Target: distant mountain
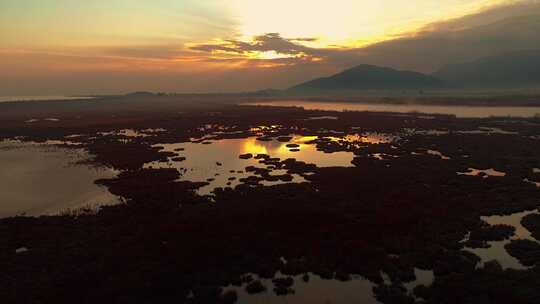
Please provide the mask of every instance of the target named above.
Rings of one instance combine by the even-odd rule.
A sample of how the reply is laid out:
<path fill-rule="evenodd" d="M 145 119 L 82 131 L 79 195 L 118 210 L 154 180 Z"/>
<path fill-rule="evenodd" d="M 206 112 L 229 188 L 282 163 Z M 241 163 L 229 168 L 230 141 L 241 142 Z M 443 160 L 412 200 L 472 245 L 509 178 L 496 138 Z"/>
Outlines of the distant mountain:
<path fill-rule="evenodd" d="M 410 71 L 401 71 L 390 68 L 371 65 L 360 65 L 329 77 L 320 78 L 300 84 L 289 89 L 291 91 L 299 92 L 308 91 L 333 91 L 342 90 L 346 91 L 363 90 L 393 90 L 416 89 L 439 88 L 444 86 L 442 81 L 432 76 Z"/>
<path fill-rule="evenodd" d="M 453 85 L 463 87 L 491 88 L 530 87 L 540 87 L 540 50 L 529 50 L 507 53 L 501 55 L 483 58 L 467 63 L 447 65 L 432 75 Z"/>

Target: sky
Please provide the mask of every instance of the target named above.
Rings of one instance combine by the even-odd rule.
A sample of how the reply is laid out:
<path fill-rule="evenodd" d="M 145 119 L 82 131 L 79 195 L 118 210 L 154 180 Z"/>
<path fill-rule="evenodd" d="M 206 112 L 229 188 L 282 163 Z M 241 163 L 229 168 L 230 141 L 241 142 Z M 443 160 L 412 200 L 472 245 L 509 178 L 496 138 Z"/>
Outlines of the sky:
<path fill-rule="evenodd" d="M 289 87 L 302 81 L 329 74 L 363 63 L 375 64 L 430 73 L 447 64 L 470 60 L 504 51 L 539 48 L 540 2 L 523 0 L 380 0 L 376 1 L 356 0 L 315 1 L 311 0 L 276 0 L 270 1 L 236 0 L 1 0 L 0 5 L 0 71 L 0 95 L 97 94 L 122 93 L 138 90 L 177 92 L 227 92 Z"/>

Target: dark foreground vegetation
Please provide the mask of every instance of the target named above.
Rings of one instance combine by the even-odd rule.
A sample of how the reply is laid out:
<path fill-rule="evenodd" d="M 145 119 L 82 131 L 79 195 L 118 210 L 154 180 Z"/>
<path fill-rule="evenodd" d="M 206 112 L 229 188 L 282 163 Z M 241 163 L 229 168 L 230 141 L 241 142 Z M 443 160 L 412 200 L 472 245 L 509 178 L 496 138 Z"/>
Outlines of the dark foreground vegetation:
<path fill-rule="evenodd" d="M 377 285 L 373 291 L 379 302 L 390 303 L 540 303 L 540 249 L 537 242 L 514 239 L 507 247 L 508 252 L 530 268 L 523 270 L 504 269 L 495 261 L 481 265 L 479 257 L 463 249 L 489 246 L 488 241 L 507 239 L 515 233 L 510 226 L 488 226 L 479 216 L 508 214 L 539 208 L 540 189 L 526 180 L 540 182 L 540 173 L 532 168 L 540 168 L 540 122 L 536 119 L 458 119 L 454 117 L 355 112 L 333 113 L 295 109 L 240 106 L 208 102 L 153 104 L 121 102 L 109 104 L 73 105 L 36 109 L 31 105 L 5 105 L 17 109 L 3 116 L 0 138 L 17 138 L 27 141 L 60 140 L 77 133 L 84 147 L 95 156 L 92 164 L 110 166 L 123 172 L 113 179 L 96 181 L 127 200 L 125 204 L 100 208 L 99 212 L 52 216 L 0 219 L 0 300 L 5 303 L 236 303 L 236 292 L 224 292 L 223 286 L 245 286 L 248 293 L 268 292 L 283 295 L 294 291 L 295 285 L 287 278 L 275 280 L 272 286 L 267 286 L 245 274 L 255 274 L 262 278 L 273 278 L 278 271 L 288 277 L 313 274 L 329 280 L 350 280 L 352 275 L 361 275 Z M 176 157 L 157 148 L 152 144 L 186 142 L 225 128 L 216 138 L 241 138 L 255 135 L 252 127 L 279 125 L 261 137 L 280 137 L 284 142 L 291 133 L 320 136 L 312 143 L 324 152 L 348 151 L 354 153 L 353 167 L 320 168 L 294 160 L 260 158 L 262 163 L 305 175 L 308 182 L 263 187 L 256 176 L 235 188 L 216 189 L 214 197 L 200 196 L 193 191 L 205 183 L 177 180 L 182 174 L 175 169 L 143 169 L 144 163 Z M 327 141 L 325 136 L 341 137 L 356 132 L 379 132 L 399 135 L 397 142 L 356 146 L 346 141 Z M 436 279 L 431 286 L 418 286 L 409 294 L 402 284 L 415 280 L 415 269 L 433 270 Z M 127 138 L 121 135 L 96 136 L 100 132 L 108 132 L 126 128 L 138 130 L 162 128 L 166 130 L 150 137 Z M 457 175 L 470 169 L 493 169 L 507 173 L 502 177 Z M 540 217 L 532 215 L 522 221 L 536 238 L 540 233 Z M 329 115 L 339 117 L 331 120 L 305 120 L 310 117 Z M 57 122 L 42 120 L 30 124 L 24 121 L 55 116 Z M 450 159 L 426 153 L 427 149 L 439 151 Z M 506 131 L 478 132 L 482 127 L 496 128 Z"/>

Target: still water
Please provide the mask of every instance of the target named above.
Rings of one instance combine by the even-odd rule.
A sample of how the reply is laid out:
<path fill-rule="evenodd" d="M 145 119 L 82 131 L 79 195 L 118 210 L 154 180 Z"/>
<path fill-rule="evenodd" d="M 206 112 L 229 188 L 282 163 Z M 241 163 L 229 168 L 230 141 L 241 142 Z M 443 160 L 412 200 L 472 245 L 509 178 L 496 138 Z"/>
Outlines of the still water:
<path fill-rule="evenodd" d="M 409 113 L 443 114 L 452 115 L 463 118 L 482 118 L 494 116 L 507 117 L 505 116 L 518 117 L 533 117 L 540 114 L 540 107 L 523 107 L 501 106 L 473 106 L 429 105 L 401 104 L 368 104 L 340 102 L 327 102 L 297 101 L 292 100 L 290 101 L 271 101 L 247 103 L 247 105 L 279 106 L 292 107 L 301 107 L 307 110 L 344 111 L 359 111 L 382 112 Z"/>
<path fill-rule="evenodd" d="M 309 274 L 309 283 L 303 280 L 301 275 L 293 277 L 294 281 L 293 289 L 294 293 L 283 296 L 276 296 L 272 288 L 273 284 L 271 279 L 261 279 L 262 284 L 267 288 L 267 291 L 259 294 L 250 295 L 245 291 L 244 286 L 240 287 L 229 286 L 224 288 L 225 291 L 233 290 L 237 292 L 239 300 L 239 304 L 261 303 L 268 304 L 304 303 L 323 304 L 331 303 L 336 304 L 360 303 L 371 304 L 381 303 L 374 298 L 373 289 L 376 285 L 369 281 L 360 277 L 353 277 L 351 281 L 325 280 L 314 274 Z M 259 279 L 256 275 L 252 275 L 255 279 Z M 275 277 L 285 277 L 279 274 Z"/>
<path fill-rule="evenodd" d="M 176 157 L 171 157 L 167 163 L 161 163 L 155 162 L 146 164 L 146 167 L 159 168 L 167 167 L 177 168 L 182 174 L 181 180 L 187 180 L 197 182 L 209 182 L 208 186 L 199 189 L 198 194 L 209 194 L 217 187 L 234 187 L 241 184 L 240 180 L 254 174 L 245 171 L 248 166 L 263 168 L 271 167 L 260 163 L 259 159 L 251 158 L 242 160 L 239 156 L 247 153 L 254 155 L 265 154 L 273 158 L 278 158 L 282 161 L 291 158 L 321 167 L 351 167 L 354 156 L 353 152 L 341 152 L 327 153 L 317 150 L 316 145 L 310 142 L 318 138 L 317 136 L 293 136 L 289 142 L 281 142 L 275 139 L 267 141 L 261 141 L 254 137 L 238 139 L 228 139 L 207 141 L 206 144 L 193 142 L 173 144 L 159 144 L 155 146 L 163 147 L 163 151 L 176 153 Z M 362 136 L 350 136 L 344 139 L 352 142 L 365 143 L 381 142 L 384 138 L 380 135 L 375 134 Z M 288 182 L 300 183 L 306 180 L 298 174 L 292 174 L 293 180 Z M 287 174 L 286 170 L 281 170 L 272 169 L 271 175 L 280 175 Z M 283 183 L 283 181 L 269 182 L 265 181 L 260 184 L 269 185 Z M 293 148 L 287 147 L 291 144 L 298 145 Z"/>
<path fill-rule="evenodd" d="M 503 216 L 487 216 L 481 217 L 481 219 L 491 225 L 508 225 L 515 228 L 515 233 L 510 239 L 501 241 L 492 241 L 487 243 L 491 246 L 488 248 L 475 248 L 477 249 L 466 248 L 466 250 L 472 252 L 481 258 L 481 264 L 493 260 L 497 260 L 504 269 L 516 269 L 521 270 L 530 268 L 521 264 L 518 259 L 510 255 L 504 246 L 508 244 L 513 240 L 524 239 L 539 242 L 532 235 L 530 231 L 525 228 L 521 223 L 522 219 L 526 216 L 532 214 L 538 214 L 537 209 L 532 211 L 525 211 Z"/>
<path fill-rule="evenodd" d="M 351 275 L 351 279 L 347 281 L 341 281 L 334 279 L 324 279 L 312 273 L 291 277 L 294 281 L 292 288 L 293 292 L 283 295 L 277 296 L 272 288 L 276 286 L 271 279 L 263 279 L 254 274 L 247 274 L 255 280 L 259 280 L 266 289 L 266 291 L 258 294 L 250 294 L 246 292 L 245 288 L 247 284 L 239 287 L 230 285 L 224 288 L 224 292 L 229 291 L 236 291 L 238 296 L 238 304 L 245 304 L 255 303 L 274 304 L 290 303 L 337 304 L 361 303 L 370 304 L 376 304 L 380 303 L 375 296 L 373 290 L 377 285 L 359 275 Z M 414 269 L 416 280 L 402 284 L 406 288 L 409 295 L 413 296 L 413 289 L 420 285 L 429 286 L 433 284 L 435 278 L 433 272 L 428 270 L 421 270 L 416 268 Z M 385 285 L 391 285 L 392 284 L 387 274 L 381 272 Z M 278 272 L 274 278 L 287 278 L 280 272 Z"/>
<path fill-rule="evenodd" d="M 63 149 L 48 145 L 2 141 L 0 145 L 0 211 L 0 217 L 6 217 L 24 214 L 33 215 L 54 214 L 83 207 L 93 207 L 99 205 L 119 203 L 119 199 L 111 194 L 107 189 L 94 184 L 95 180 L 103 178 L 112 178 L 118 173 L 111 169 L 90 167 L 75 163 L 90 158 L 88 154 L 81 150 Z"/>
<path fill-rule="evenodd" d="M 46 101 L 67 100 L 79 100 L 92 99 L 95 97 L 89 97 L 57 96 L 0 96 L 0 102 L 21 101 Z"/>

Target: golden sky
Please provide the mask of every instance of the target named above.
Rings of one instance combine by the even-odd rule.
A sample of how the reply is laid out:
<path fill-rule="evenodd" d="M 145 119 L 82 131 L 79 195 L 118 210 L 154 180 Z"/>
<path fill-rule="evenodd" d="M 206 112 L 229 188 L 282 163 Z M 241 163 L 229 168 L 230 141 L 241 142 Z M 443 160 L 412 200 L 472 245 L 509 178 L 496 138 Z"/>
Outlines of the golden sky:
<path fill-rule="evenodd" d="M 28 82 L 37 81 L 39 75 L 78 75 L 86 72 L 85 78 L 101 71 L 119 74 L 133 72 L 141 73 L 141 79 L 145 78 L 144 73 L 158 73 L 158 80 L 173 74 L 184 80 L 188 74 L 195 75 L 209 73 L 209 85 L 220 82 L 216 79 L 232 70 L 245 69 L 266 69 L 311 63 L 325 64 L 334 54 L 346 54 L 345 58 L 349 58 L 351 49 L 358 51 L 381 42 L 414 36 L 429 25 L 485 11 L 503 4 L 526 2 L 509 0 L 335 0 L 329 1 L 297 0 L 277 0 L 267 1 L 245 0 L 1 0 L 0 5 L 0 67 L 13 72 L 7 80 L 24 79 Z M 343 60 L 334 65 L 334 70 L 353 63 L 352 59 Z M 195 90 L 205 90 L 198 81 L 186 79 L 185 84 L 192 82 L 200 86 Z M 319 70 L 319 74 L 333 69 L 327 67 Z M 127 90 L 126 86 L 118 85 L 118 91 Z M 169 84 L 162 89 L 174 89 L 174 85 Z M 219 90 L 227 90 L 225 83 Z M 160 88 L 158 83 L 151 88 Z M 3 91 L 12 91 L 11 86 Z M 183 91 L 189 88 L 179 87 Z"/>
<path fill-rule="evenodd" d="M 319 42 L 313 45 L 321 47 L 335 44 L 347 46 L 380 40 L 398 34 L 411 31 L 424 24 L 438 20 L 467 14 L 487 6 L 502 2 L 498 0 L 379 0 L 375 1 L 347 0 L 318 1 L 308 0 L 276 0 L 270 1 L 236 0 L 92 0 L 85 1 L 68 0 L 3 0 L 0 4 L 0 27 L 4 48 L 54 48 L 92 46 L 104 47 L 111 46 L 151 45 L 205 42 L 214 39 L 245 39 L 267 33 L 280 33 L 283 37 L 294 38 L 302 37 L 319 38 Z"/>

